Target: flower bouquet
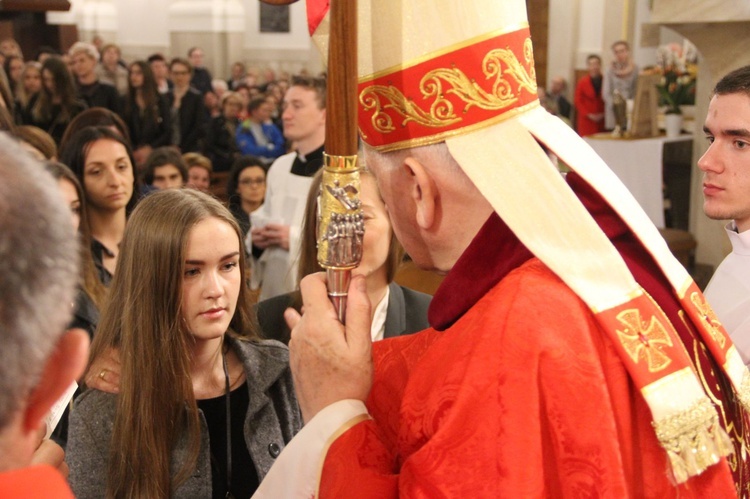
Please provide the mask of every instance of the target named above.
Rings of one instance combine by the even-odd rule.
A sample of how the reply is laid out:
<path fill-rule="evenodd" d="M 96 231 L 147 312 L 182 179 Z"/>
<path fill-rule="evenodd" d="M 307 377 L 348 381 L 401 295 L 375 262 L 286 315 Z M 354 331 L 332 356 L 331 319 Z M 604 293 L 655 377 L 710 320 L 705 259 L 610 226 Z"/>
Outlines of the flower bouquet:
<path fill-rule="evenodd" d="M 657 88 L 660 98 L 660 105 L 666 106 L 665 114 L 681 114 L 680 106 L 695 104 L 695 93 L 697 69 L 697 52 L 694 46 L 686 41 L 683 47 L 675 43 L 659 47 L 657 51 L 657 64 L 655 71 L 662 76 Z"/>

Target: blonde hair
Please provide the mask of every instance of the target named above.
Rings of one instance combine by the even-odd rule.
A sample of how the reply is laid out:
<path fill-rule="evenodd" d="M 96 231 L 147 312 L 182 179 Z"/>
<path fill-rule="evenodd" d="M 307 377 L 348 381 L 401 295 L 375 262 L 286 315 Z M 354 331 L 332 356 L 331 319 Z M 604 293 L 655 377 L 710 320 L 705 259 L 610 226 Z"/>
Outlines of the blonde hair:
<path fill-rule="evenodd" d="M 184 153 L 182 157 L 185 163 L 188 170 L 192 167 L 196 166 L 207 170 L 209 174 L 213 173 L 213 169 L 212 164 L 210 159 L 202 154 L 194 152 Z"/>

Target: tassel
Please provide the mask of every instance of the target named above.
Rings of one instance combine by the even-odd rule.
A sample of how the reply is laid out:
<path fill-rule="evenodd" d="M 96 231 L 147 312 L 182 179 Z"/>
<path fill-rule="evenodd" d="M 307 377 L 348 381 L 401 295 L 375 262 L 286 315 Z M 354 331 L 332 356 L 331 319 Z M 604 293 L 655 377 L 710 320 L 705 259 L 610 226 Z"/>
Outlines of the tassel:
<path fill-rule="evenodd" d="M 699 475 L 709 467 L 719 462 L 721 458 L 730 455 L 734 450 L 731 440 L 719 423 L 718 416 L 715 409 L 708 398 L 703 398 L 687 410 L 656 422 L 652 423 L 661 446 L 667 451 L 672 477 L 675 483 L 680 484 L 686 482 L 690 477 Z"/>
<path fill-rule="evenodd" d="M 750 412 L 750 370 L 746 369 L 743 372 L 741 384 L 739 390 L 736 392 L 736 396 L 740 403 L 746 411 Z"/>

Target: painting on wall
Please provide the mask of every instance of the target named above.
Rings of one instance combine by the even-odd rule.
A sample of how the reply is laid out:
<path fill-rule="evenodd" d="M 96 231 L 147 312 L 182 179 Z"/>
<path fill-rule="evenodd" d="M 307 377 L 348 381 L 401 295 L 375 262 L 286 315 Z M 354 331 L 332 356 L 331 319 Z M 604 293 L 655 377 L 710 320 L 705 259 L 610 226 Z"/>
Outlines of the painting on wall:
<path fill-rule="evenodd" d="M 290 33 L 290 7 L 287 5 L 273 5 L 260 2 L 260 33 Z"/>

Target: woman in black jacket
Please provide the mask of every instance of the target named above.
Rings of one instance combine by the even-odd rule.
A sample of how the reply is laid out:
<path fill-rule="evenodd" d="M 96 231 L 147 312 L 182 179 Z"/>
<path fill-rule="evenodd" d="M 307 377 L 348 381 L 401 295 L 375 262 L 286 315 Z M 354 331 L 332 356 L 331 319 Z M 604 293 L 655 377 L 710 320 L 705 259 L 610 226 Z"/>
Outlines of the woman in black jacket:
<path fill-rule="evenodd" d="M 123 107 L 123 118 L 128 127 L 135 159 L 138 164 L 142 165 L 153 149 L 169 144 L 170 134 L 170 114 L 169 105 L 165 97 L 158 92 L 155 78 L 149 64 L 144 61 L 136 61 L 129 65 L 128 90 Z"/>
<path fill-rule="evenodd" d="M 221 103 L 221 114 L 210 121 L 204 150 L 204 154 L 211 159 L 214 171 L 219 172 L 229 171 L 240 154 L 235 137 L 235 133 L 239 123 L 238 117 L 243 108 L 241 97 L 236 92 L 226 92 L 222 98 Z M 230 196 L 235 194 L 230 192 Z"/>

